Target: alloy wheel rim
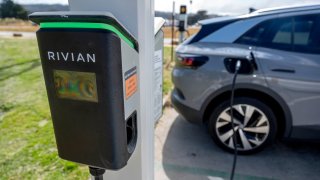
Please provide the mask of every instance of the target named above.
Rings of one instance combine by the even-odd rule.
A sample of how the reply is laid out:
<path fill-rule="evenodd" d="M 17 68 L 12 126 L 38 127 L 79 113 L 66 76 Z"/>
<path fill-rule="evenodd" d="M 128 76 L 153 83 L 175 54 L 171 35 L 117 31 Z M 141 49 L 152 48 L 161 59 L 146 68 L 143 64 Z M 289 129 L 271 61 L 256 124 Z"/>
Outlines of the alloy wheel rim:
<path fill-rule="evenodd" d="M 246 151 L 254 149 L 260 146 L 267 138 L 269 134 L 270 128 L 269 121 L 267 117 L 261 110 L 256 107 L 246 104 L 239 104 L 234 106 L 233 105 L 234 121 L 234 129 L 236 134 L 237 142 L 237 149 L 241 151 Z M 230 148 L 234 149 L 233 136 L 233 132 L 232 128 L 231 119 L 230 107 L 224 110 L 218 117 L 215 128 L 217 134 L 220 141 Z"/>

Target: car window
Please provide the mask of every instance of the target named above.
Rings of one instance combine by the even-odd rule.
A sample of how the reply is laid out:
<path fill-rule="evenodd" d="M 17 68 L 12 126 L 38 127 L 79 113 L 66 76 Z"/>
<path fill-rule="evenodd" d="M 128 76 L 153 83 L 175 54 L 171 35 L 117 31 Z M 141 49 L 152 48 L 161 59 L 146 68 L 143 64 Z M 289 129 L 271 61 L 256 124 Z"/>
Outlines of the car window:
<path fill-rule="evenodd" d="M 315 53 L 320 54 L 320 15 L 303 15 L 305 16 L 300 16 L 285 18 L 279 18 L 266 21 L 259 24 L 250 30 L 238 39 L 235 43 L 265 47 L 275 49 L 290 51 L 306 53 Z"/>
<path fill-rule="evenodd" d="M 320 52 L 319 29 L 320 31 L 319 23 L 319 19 L 320 21 L 319 15 L 309 15 L 307 16 L 298 16 L 294 18 L 294 32 L 293 37 L 294 51 L 298 52 L 307 53 L 315 53 L 319 54 Z"/>
<path fill-rule="evenodd" d="M 272 43 L 275 44 L 280 43 L 278 44 L 283 44 L 291 46 L 292 42 L 292 37 L 291 39 L 292 31 L 292 21 L 286 22 L 280 21 L 276 21 L 275 24 L 276 24 L 274 28 L 276 28 L 275 35 L 272 40 Z"/>
<path fill-rule="evenodd" d="M 313 28 L 314 22 L 311 20 L 306 20 L 304 21 L 295 21 L 294 28 L 294 45 L 308 45 L 310 35 L 311 31 L 312 26 Z"/>
<path fill-rule="evenodd" d="M 201 40 L 210 34 L 215 32 L 220 29 L 238 20 L 230 20 L 228 21 L 220 22 L 209 24 L 203 25 L 201 29 L 196 35 L 189 39 L 189 44 L 197 42 Z"/>
<path fill-rule="evenodd" d="M 235 43 L 258 46 L 276 49 L 285 50 L 291 50 L 292 48 L 292 18 L 280 18 L 276 19 L 268 20 L 259 24 L 250 30 L 237 40 Z"/>
<path fill-rule="evenodd" d="M 264 19 L 267 17 L 257 17 L 253 18 L 248 18 L 242 19 L 223 27 L 212 33 L 200 40 L 200 42 L 205 42 L 212 43 L 210 42 L 223 43 L 232 43 L 239 37 L 253 27 L 258 23 L 264 21 Z"/>
<path fill-rule="evenodd" d="M 268 21 L 269 22 L 264 22 L 254 27 L 237 40 L 234 42 L 236 43 L 250 45 L 257 45 L 257 42 L 258 44 L 260 38 L 265 31 L 266 33 L 266 31 L 272 22 Z"/>
<path fill-rule="evenodd" d="M 293 40 L 292 36 L 293 28 L 293 18 L 279 18 L 277 19 L 269 20 L 270 23 L 267 31 L 260 37 L 258 45 L 264 47 L 275 49 L 284 50 L 288 50 L 286 51 L 292 50 L 292 44 Z"/>
<path fill-rule="evenodd" d="M 276 19 L 268 20 L 261 23 L 257 25 L 246 33 L 236 41 L 234 42 L 237 43 L 242 44 L 259 46 L 276 49 L 285 50 L 291 50 L 292 48 L 292 28 L 293 30 L 292 24 L 293 26 L 292 18 L 278 18 Z"/>

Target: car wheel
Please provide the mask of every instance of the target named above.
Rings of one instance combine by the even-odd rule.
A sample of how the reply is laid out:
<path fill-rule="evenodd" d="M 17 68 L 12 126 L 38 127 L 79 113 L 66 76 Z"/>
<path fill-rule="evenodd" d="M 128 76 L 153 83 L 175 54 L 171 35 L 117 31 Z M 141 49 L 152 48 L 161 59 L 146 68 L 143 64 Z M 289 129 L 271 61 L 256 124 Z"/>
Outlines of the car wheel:
<path fill-rule="evenodd" d="M 273 142 L 276 136 L 277 129 L 275 116 L 271 108 L 259 100 L 251 98 L 243 97 L 235 98 L 233 107 L 235 127 L 237 142 L 236 146 L 239 154 L 250 154 L 255 153 L 261 151 L 265 147 Z M 222 103 L 216 108 L 215 108 L 210 117 L 208 125 L 209 125 L 209 132 L 216 143 L 217 144 L 224 149 L 230 152 L 234 152 L 233 133 L 230 112 L 230 99 Z"/>

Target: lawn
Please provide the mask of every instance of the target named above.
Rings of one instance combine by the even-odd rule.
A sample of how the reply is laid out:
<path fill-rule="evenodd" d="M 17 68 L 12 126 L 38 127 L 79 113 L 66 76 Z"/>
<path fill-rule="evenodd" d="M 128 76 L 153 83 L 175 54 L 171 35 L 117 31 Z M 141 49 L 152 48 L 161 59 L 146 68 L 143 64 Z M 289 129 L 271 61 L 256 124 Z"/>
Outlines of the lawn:
<path fill-rule="evenodd" d="M 53 131 L 42 73 L 36 42 L 35 40 L 19 39 L 0 39 L 0 179 L 88 179 L 87 168 L 59 159 L 57 154 Z"/>
<path fill-rule="evenodd" d="M 171 80 L 171 73 L 173 68 L 174 62 L 171 61 L 171 47 L 164 47 L 164 64 L 163 79 L 164 77 L 163 86 L 163 91 L 164 95 L 168 95 L 172 89 L 173 85 L 172 81 Z M 175 54 L 174 55 L 175 57 Z"/>
<path fill-rule="evenodd" d="M 89 176 L 87 167 L 65 161 L 60 159 L 57 154 L 54 136 L 42 72 L 36 43 L 36 39 L 0 39 L 0 179 L 52 179 L 56 180 L 63 179 L 88 179 Z M 164 89 L 165 95 L 169 93 L 172 87 L 170 72 L 172 65 L 164 72 Z M 170 59 L 170 47 L 165 47 L 165 59 L 167 63 Z"/>

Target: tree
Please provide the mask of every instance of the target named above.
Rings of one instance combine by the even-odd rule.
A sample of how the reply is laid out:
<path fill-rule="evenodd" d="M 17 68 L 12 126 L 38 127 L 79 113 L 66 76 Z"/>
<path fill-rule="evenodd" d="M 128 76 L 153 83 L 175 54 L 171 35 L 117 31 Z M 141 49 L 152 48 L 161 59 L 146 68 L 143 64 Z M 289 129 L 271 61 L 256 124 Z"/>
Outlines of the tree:
<path fill-rule="evenodd" d="M 18 4 L 16 4 L 11 0 L 3 0 L 1 4 L 0 5 L 0 17 L 3 18 L 14 18 L 23 19 L 27 19 L 28 16 L 28 12 L 23 8 L 24 7 Z"/>

